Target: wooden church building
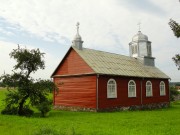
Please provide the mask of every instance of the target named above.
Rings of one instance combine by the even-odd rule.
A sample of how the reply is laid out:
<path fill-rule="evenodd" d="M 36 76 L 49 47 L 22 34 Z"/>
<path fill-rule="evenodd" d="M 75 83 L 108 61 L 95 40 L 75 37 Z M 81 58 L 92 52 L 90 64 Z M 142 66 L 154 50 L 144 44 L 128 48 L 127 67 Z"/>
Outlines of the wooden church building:
<path fill-rule="evenodd" d="M 76 110 L 99 111 L 113 110 L 136 109 L 141 109 L 148 108 L 148 109 L 164 107 L 169 105 L 169 77 L 155 66 L 154 57 L 152 57 L 151 44 L 147 36 L 140 31 L 134 36 L 129 44 L 129 48 L 130 56 L 125 56 L 123 55 L 105 52 L 92 49 L 84 48 L 82 39 L 79 33 L 79 24 L 77 24 L 77 33 L 73 41 L 71 46 L 64 57 L 55 70 L 52 75 L 53 80 L 57 85 L 59 89 L 58 93 L 54 92 L 54 106 L 61 109 Z"/>

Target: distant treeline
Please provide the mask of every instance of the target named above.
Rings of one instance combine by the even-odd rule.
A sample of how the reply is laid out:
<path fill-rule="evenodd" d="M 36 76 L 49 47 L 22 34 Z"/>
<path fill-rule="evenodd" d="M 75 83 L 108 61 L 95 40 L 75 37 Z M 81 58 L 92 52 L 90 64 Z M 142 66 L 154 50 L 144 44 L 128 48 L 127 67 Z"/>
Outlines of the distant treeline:
<path fill-rule="evenodd" d="M 180 82 L 170 82 L 169 84 L 170 88 L 172 86 L 180 86 Z"/>

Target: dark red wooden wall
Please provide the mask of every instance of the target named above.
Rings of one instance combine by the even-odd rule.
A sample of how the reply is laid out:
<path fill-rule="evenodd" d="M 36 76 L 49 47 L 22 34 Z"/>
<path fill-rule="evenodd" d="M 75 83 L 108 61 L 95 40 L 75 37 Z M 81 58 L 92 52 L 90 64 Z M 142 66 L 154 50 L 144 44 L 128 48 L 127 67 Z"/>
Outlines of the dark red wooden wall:
<path fill-rule="evenodd" d="M 169 89 L 168 80 L 166 79 L 163 80 L 159 79 L 151 79 L 133 78 L 126 77 L 108 76 L 99 76 L 98 81 L 98 93 L 99 97 L 98 102 L 98 106 L 100 109 L 103 108 L 109 108 L 119 106 L 126 106 L 137 105 L 153 103 L 164 102 L 169 102 Z M 117 98 L 113 98 L 111 99 L 107 98 L 107 83 L 110 78 L 112 78 L 116 80 L 117 86 Z M 134 80 L 136 83 L 136 97 L 128 97 L 128 83 L 130 80 Z M 151 97 L 146 97 L 146 81 L 148 81 L 148 80 L 152 82 L 153 96 Z M 166 96 L 160 96 L 160 90 L 159 85 L 161 81 L 163 81 L 165 82 L 166 90 Z M 142 101 L 141 98 L 141 82 L 142 84 Z"/>
<path fill-rule="evenodd" d="M 169 102 L 169 83 L 168 79 L 145 79 L 143 80 L 142 81 L 142 85 L 143 91 L 142 89 L 143 104 L 153 103 L 164 102 Z M 152 89 L 153 95 L 152 97 L 146 97 L 146 83 L 147 81 L 151 81 L 152 85 Z M 160 96 L 160 82 L 163 81 L 164 81 L 165 84 L 166 94 L 165 96 Z"/>

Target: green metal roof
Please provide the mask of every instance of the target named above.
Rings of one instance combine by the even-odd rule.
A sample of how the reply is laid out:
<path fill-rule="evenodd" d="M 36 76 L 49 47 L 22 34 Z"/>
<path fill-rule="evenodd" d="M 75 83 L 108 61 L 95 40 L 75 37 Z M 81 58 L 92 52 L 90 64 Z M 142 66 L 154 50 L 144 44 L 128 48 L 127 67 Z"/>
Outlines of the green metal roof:
<path fill-rule="evenodd" d="M 156 67 L 151 66 L 147 66 L 143 65 L 142 61 L 138 59 L 131 57 L 118 54 L 116 54 L 90 49 L 83 48 L 83 50 L 79 50 L 74 47 L 72 47 L 82 58 L 94 71 L 95 73 L 99 74 L 114 75 L 127 76 L 136 77 L 155 78 L 171 78 L 161 71 Z"/>

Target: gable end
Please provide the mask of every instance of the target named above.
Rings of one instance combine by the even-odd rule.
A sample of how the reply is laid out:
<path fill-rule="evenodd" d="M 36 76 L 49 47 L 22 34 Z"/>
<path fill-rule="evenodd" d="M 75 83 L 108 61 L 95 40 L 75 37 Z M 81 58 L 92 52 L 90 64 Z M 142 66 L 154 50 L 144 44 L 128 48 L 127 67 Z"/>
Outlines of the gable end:
<path fill-rule="evenodd" d="M 51 76 L 52 79 L 55 75 L 70 75 L 79 74 L 83 74 L 96 73 L 93 70 L 83 59 L 71 46 L 70 49 L 69 49 L 64 57 L 55 70 Z"/>

